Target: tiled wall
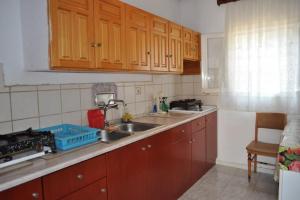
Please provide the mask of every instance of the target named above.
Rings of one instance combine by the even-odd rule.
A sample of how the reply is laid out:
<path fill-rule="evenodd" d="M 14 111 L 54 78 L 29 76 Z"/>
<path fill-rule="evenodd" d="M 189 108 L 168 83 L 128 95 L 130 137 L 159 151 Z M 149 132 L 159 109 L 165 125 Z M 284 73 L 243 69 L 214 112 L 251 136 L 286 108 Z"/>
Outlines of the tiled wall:
<path fill-rule="evenodd" d="M 62 85 L 49 85 L 19 86 L 5 87 L 0 85 L 0 134 L 8 133 L 15 131 L 23 130 L 30 127 L 35 128 L 40 128 L 63 123 L 68 123 L 86 125 L 87 123 L 86 113 L 88 109 L 95 108 L 93 101 L 91 88 L 93 84 L 66 84 Z M 159 75 L 153 75 L 153 82 L 137 82 L 117 83 L 118 89 L 118 99 L 124 99 L 128 106 L 129 113 L 138 114 L 143 114 L 151 111 L 153 95 L 161 93 L 165 96 L 169 97 L 169 101 L 179 98 L 191 98 L 198 92 L 200 81 L 200 76 Z M 108 112 L 108 119 L 119 119 L 123 112 L 122 105 L 119 110 L 113 110 Z M 137 87 L 141 94 L 136 93 Z"/>

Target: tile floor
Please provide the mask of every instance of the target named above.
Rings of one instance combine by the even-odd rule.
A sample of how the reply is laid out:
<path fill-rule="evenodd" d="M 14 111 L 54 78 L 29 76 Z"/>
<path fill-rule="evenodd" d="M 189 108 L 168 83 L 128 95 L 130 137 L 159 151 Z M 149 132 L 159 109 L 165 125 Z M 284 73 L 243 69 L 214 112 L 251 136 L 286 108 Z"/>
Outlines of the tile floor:
<path fill-rule="evenodd" d="M 273 181 L 273 176 L 269 174 L 258 173 L 253 175 L 250 183 L 248 183 L 247 176 L 247 171 L 240 169 L 216 165 L 205 175 L 196 183 L 185 193 L 181 196 L 179 200 L 277 200 L 278 188 L 278 184 Z"/>

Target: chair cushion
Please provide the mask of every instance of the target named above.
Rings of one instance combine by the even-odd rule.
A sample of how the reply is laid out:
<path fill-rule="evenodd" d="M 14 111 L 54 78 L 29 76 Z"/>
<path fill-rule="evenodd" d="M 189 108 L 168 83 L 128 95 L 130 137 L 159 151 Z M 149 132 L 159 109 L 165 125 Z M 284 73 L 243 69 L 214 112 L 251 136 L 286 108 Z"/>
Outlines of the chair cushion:
<path fill-rule="evenodd" d="M 265 156 L 276 157 L 278 152 L 279 144 L 275 144 L 259 142 L 252 141 L 249 145 L 248 144 L 246 148 L 248 152 L 249 153 L 256 154 Z"/>

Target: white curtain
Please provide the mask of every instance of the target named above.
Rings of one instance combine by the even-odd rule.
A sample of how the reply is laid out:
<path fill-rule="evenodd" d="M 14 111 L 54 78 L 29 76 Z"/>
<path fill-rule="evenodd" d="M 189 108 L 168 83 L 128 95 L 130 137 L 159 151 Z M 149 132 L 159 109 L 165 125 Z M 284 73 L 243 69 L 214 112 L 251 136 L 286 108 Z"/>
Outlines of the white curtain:
<path fill-rule="evenodd" d="M 225 66 L 221 74 L 222 78 L 220 99 L 221 106 L 225 109 L 266 112 L 277 112 L 300 113 L 300 18 L 300 0 L 242 0 L 237 2 L 226 4 L 226 11 L 225 56 Z"/>

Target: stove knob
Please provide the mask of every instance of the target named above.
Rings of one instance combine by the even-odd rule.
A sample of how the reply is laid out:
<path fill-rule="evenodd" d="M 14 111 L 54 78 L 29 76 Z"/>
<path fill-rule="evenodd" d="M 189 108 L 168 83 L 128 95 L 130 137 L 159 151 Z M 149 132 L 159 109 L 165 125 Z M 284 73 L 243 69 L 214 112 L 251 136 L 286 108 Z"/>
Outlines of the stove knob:
<path fill-rule="evenodd" d="M 33 192 L 35 193 L 32 193 L 33 200 L 34 199 L 39 199 L 39 193 Z"/>

